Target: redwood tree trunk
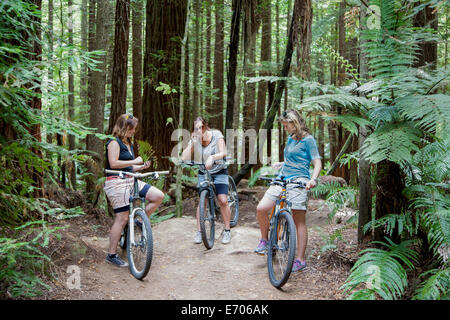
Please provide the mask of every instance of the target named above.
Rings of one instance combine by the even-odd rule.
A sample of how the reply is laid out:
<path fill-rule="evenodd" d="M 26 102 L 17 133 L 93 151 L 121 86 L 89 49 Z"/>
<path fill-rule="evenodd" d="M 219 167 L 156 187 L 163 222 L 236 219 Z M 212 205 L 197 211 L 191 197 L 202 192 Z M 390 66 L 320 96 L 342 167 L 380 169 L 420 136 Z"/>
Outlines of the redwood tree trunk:
<path fill-rule="evenodd" d="M 112 82 L 111 90 L 112 92 L 112 98 L 111 111 L 109 121 L 109 126 L 108 133 L 112 133 L 113 128 L 118 117 L 126 112 L 127 77 L 128 73 L 128 56 L 129 38 L 130 16 L 130 0 L 117 0 L 115 18 L 115 39 L 113 63 Z"/>
<path fill-rule="evenodd" d="M 176 141 L 171 141 L 172 133 L 178 126 L 180 90 L 179 86 L 181 73 L 181 44 L 184 33 L 187 10 L 187 0 L 167 0 L 163 1 L 153 0 L 148 0 L 146 11 L 147 22 L 146 27 L 146 45 L 144 61 L 144 83 L 143 100 L 142 139 L 149 142 L 158 158 L 158 168 L 167 169 L 169 165 L 168 158 L 171 154 L 172 148 L 176 145 Z M 172 88 L 177 90 L 177 93 L 165 94 L 161 91 L 156 91 L 156 87 L 160 86 L 160 82 L 168 85 Z"/>

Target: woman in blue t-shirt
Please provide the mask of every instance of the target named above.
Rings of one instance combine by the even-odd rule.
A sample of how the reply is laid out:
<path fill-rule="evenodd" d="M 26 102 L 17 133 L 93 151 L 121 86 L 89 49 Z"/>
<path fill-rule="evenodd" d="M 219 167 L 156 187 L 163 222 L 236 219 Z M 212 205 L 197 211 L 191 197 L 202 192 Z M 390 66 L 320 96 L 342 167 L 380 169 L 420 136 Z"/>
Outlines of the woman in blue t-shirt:
<path fill-rule="evenodd" d="M 146 169 L 150 167 L 150 161 L 144 163 L 142 158 L 139 156 L 135 158 L 132 140 L 138 124 L 137 118 L 127 114 L 123 114 L 116 121 L 112 134 L 116 138 L 109 140 L 106 144 L 106 169 L 134 172 Z M 105 261 L 120 267 L 125 267 L 129 265 L 121 259 L 116 252 L 122 231 L 128 222 L 129 208 L 129 197 L 130 187 L 133 183 L 133 178 L 120 179 L 117 174 L 106 173 L 106 181 L 104 186 L 104 190 L 116 215 L 110 231 L 110 237 L 109 252 Z M 163 192 L 156 188 L 139 180 L 139 195 L 148 201 L 145 210 L 148 216 L 154 212 L 158 206 L 162 203 L 164 196 Z"/>
<path fill-rule="evenodd" d="M 308 236 L 305 220 L 309 190 L 316 186 L 316 181 L 319 175 L 322 166 L 316 142 L 306 126 L 305 121 L 297 110 L 291 109 L 281 115 L 280 120 L 285 130 L 289 135 L 284 152 L 284 162 L 279 162 L 272 165 L 275 169 L 280 169 L 278 176 L 296 182 L 306 182 L 306 189 L 292 188 L 290 190 L 288 184 L 288 199 L 292 204 L 292 212 L 297 231 L 297 258 L 294 262 L 292 271 L 296 272 L 306 268 L 305 254 Z M 264 254 L 267 250 L 268 240 L 269 224 L 270 224 L 268 215 L 274 206 L 281 192 L 281 186 L 270 186 L 263 198 L 259 203 L 257 207 L 257 218 L 259 223 L 261 234 L 261 238 L 255 252 L 259 254 Z M 311 177 L 310 173 L 310 164 L 315 166 Z"/>

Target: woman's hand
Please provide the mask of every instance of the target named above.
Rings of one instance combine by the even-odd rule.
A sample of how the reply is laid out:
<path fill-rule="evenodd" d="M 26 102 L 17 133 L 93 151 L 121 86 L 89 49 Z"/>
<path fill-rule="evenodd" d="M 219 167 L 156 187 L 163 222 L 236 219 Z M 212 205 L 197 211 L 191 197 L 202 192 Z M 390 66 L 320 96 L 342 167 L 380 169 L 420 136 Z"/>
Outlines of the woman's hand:
<path fill-rule="evenodd" d="M 133 170 L 134 172 L 144 170 L 150 167 L 151 163 L 151 161 L 147 161 L 141 165 L 137 165 L 133 166 Z"/>
<path fill-rule="evenodd" d="M 137 156 L 139 157 L 135 158 L 134 162 L 136 162 L 133 164 L 140 165 L 144 163 L 144 162 L 141 156 Z"/>
<path fill-rule="evenodd" d="M 212 168 L 214 162 L 214 158 L 211 156 L 209 156 L 206 161 L 205 164 L 206 169 L 209 170 Z"/>
<path fill-rule="evenodd" d="M 317 185 L 317 183 L 315 179 L 312 179 L 308 181 L 305 188 L 307 190 L 309 190 L 313 188 Z"/>

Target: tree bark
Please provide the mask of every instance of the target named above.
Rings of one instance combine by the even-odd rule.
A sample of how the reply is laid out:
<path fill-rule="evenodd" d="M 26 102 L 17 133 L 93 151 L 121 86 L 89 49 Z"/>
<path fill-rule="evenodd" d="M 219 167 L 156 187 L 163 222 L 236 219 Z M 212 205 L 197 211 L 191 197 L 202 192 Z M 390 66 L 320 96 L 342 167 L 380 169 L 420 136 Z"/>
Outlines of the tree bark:
<path fill-rule="evenodd" d="M 116 121 L 120 115 L 126 113 L 127 78 L 128 74 L 128 57 L 129 39 L 130 17 L 130 0 L 117 0 L 115 18 L 115 30 L 113 67 L 112 78 L 112 83 L 111 87 L 112 95 L 111 112 L 110 112 L 108 133 L 111 134 Z"/>
<path fill-rule="evenodd" d="M 298 28 L 299 21 L 301 0 L 295 0 L 292 17 L 288 33 L 288 40 L 287 44 L 282 68 L 278 77 L 287 77 L 289 73 L 293 51 L 297 42 Z M 275 92 L 266 119 L 263 123 L 262 128 L 270 131 L 273 127 L 273 123 L 279 109 L 283 92 L 286 87 L 286 80 L 279 80 L 277 83 Z M 253 166 L 251 163 L 246 163 L 233 177 L 233 178 L 237 185 L 243 177 L 250 171 Z M 261 148 L 267 140 L 263 137 L 258 143 Z M 252 151 L 257 154 L 259 150 L 256 148 Z"/>
<path fill-rule="evenodd" d="M 371 238 L 371 235 L 364 235 L 363 228 L 372 218 L 372 196 L 370 163 L 365 158 L 362 152 L 362 147 L 366 138 L 368 135 L 368 128 L 365 126 L 359 126 L 359 157 L 360 155 L 358 176 L 359 180 L 359 204 L 358 227 L 358 243 L 362 244 L 367 239 Z M 367 55 L 364 49 L 365 42 L 367 41 L 361 36 L 359 46 L 360 50 L 359 61 L 359 73 L 361 79 L 368 79 L 368 62 Z M 361 4 L 360 11 L 360 24 L 361 34 L 366 28 L 363 22 L 366 16 L 366 7 Z"/>
<path fill-rule="evenodd" d="M 89 90 L 88 95 L 90 107 L 90 115 L 89 126 L 95 129 L 97 133 L 104 133 L 103 119 L 104 119 L 105 92 L 106 76 L 105 66 L 106 60 L 106 56 L 104 55 L 99 58 L 100 62 L 96 67 L 99 70 L 93 71 L 88 81 Z M 88 165 L 89 171 L 94 175 L 86 178 L 86 190 L 90 201 L 94 201 L 95 182 L 97 177 L 100 173 L 103 166 L 104 150 L 103 142 L 98 138 L 93 135 L 87 135 L 87 150 L 94 152 L 93 161 Z M 107 44 L 107 37 L 106 32 L 108 16 L 108 0 L 97 0 L 97 12 L 95 20 L 95 38 L 93 39 L 92 50 L 106 50 Z"/>
<path fill-rule="evenodd" d="M 229 64 L 227 76 L 227 105 L 226 110 L 225 129 L 233 129 L 233 119 L 235 99 L 236 87 L 236 80 L 237 60 L 239 45 L 239 40 L 240 18 L 241 12 L 242 0 L 233 0 L 233 14 L 232 18 L 230 35 L 229 56 L 228 62 Z"/>
<path fill-rule="evenodd" d="M 215 33 L 214 56 L 214 66 L 213 87 L 215 94 L 214 102 L 213 104 L 215 111 L 215 115 L 210 117 L 210 123 L 212 127 L 216 128 L 222 132 L 224 126 L 223 121 L 224 99 L 224 27 L 223 16 L 224 0 L 215 0 Z"/>
<path fill-rule="evenodd" d="M 187 0 L 168 0 L 164 1 L 148 0 L 146 11 L 146 45 L 144 61 L 144 77 L 145 81 L 143 95 L 143 117 L 142 122 L 143 140 L 148 141 L 152 147 L 158 160 L 158 167 L 166 170 L 169 166 L 168 156 L 169 158 L 174 144 L 171 140 L 172 131 L 178 127 L 179 111 L 181 64 L 181 44 L 184 33 L 187 10 Z M 178 93 L 166 94 L 156 90 L 160 82 L 168 85 Z"/>
<path fill-rule="evenodd" d="M 133 115 L 142 121 L 142 39 L 143 17 L 144 6 L 142 1 L 136 1 L 132 3 L 132 67 L 133 81 L 132 88 L 133 110 Z M 141 139 L 142 132 L 142 128 L 139 128 L 135 135 L 135 139 Z M 137 150 L 136 145 L 135 146 L 135 150 Z"/>

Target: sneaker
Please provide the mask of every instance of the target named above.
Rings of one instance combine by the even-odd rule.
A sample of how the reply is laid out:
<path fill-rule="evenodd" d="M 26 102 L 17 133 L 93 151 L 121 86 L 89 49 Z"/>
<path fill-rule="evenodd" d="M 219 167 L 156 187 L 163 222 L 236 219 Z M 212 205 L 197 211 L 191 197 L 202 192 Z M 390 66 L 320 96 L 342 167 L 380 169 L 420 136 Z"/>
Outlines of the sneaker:
<path fill-rule="evenodd" d="M 302 270 L 306 269 L 306 261 L 302 263 L 299 259 L 295 259 L 293 264 L 292 271 L 293 272 L 304 271 Z"/>
<path fill-rule="evenodd" d="M 194 238 L 194 242 L 195 244 L 199 244 L 202 243 L 202 235 L 200 231 L 197 231 L 197 232 Z"/>
<path fill-rule="evenodd" d="M 124 262 L 119 256 L 118 254 L 110 255 L 109 253 L 106 258 L 106 262 L 110 263 L 119 267 L 128 267 L 128 263 Z"/>
<path fill-rule="evenodd" d="M 260 241 L 257 247 L 254 251 L 256 253 L 260 255 L 265 255 L 267 251 L 268 245 L 268 241 L 263 239 L 260 239 Z"/>
<path fill-rule="evenodd" d="M 223 235 L 222 244 L 226 244 L 230 243 L 231 239 L 231 234 L 230 230 L 226 230 L 228 231 L 224 231 Z"/>

